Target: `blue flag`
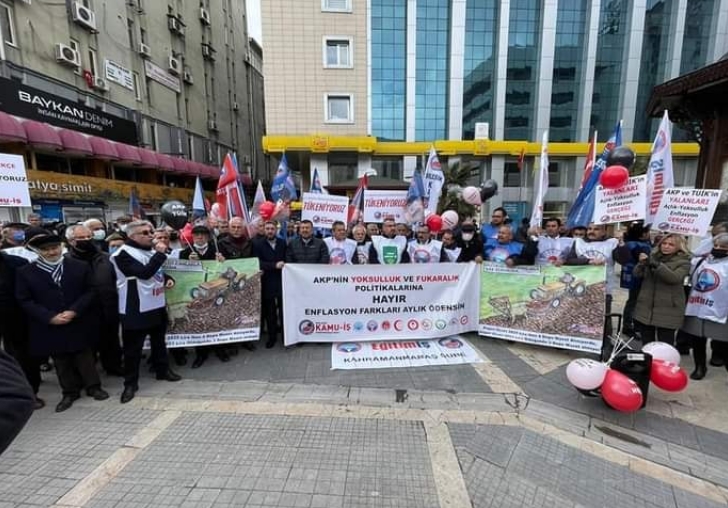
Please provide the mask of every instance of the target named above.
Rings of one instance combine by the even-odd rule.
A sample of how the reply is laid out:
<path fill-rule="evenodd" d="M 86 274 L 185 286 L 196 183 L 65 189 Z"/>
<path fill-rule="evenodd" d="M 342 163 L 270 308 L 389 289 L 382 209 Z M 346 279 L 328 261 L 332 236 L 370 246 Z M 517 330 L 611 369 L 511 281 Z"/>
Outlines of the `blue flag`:
<path fill-rule="evenodd" d="M 606 168 L 607 158 L 612 149 L 622 145 L 621 126 L 621 120 L 615 127 L 613 134 L 606 143 L 602 153 L 597 160 L 588 179 L 580 190 L 569 212 L 566 222 L 567 227 L 571 229 L 578 226 L 586 226 L 593 221 L 595 202 L 596 187 L 598 184 L 601 173 Z"/>
<path fill-rule="evenodd" d="M 323 193 L 323 188 L 322 188 L 317 168 L 314 168 L 312 177 L 311 181 L 310 190 L 311 193 Z"/>
<path fill-rule="evenodd" d="M 410 186 L 407 193 L 407 203 L 404 212 L 405 220 L 408 224 L 423 223 L 425 218 L 425 206 L 424 201 L 425 193 L 421 169 L 417 168 L 414 173 L 410 182 Z"/>
<path fill-rule="evenodd" d="M 295 185 L 288 166 L 285 154 L 283 154 L 271 187 L 271 196 L 274 201 L 291 201 L 297 199 L 297 193 Z"/>
<path fill-rule="evenodd" d="M 147 218 L 145 213 L 141 205 L 137 195 L 136 187 L 133 187 L 130 192 L 129 207 L 129 215 L 136 220 L 146 220 Z"/>
<path fill-rule="evenodd" d="M 206 211 L 203 194 L 201 181 L 199 175 L 196 179 L 195 189 L 194 192 L 192 206 L 192 216 L 193 222 L 206 218 Z"/>

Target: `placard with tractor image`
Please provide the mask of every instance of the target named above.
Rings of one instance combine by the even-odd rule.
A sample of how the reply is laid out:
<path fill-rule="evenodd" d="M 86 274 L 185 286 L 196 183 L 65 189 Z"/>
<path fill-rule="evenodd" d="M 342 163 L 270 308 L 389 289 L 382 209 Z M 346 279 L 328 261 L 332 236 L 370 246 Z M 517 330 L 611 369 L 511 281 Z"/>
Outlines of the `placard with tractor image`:
<path fill-rule="evenodd" d="M 260 275 L 257 258 L 220 261 L 191 261 L 177 260 L 169 262 L 164 272 L 175 281 L 174 286 L 166 291 L 167 309 L 169 322 L 167 338 L 168 347 L 177 347 L 249 340 L 257 340 L 259 334 L 260 316 Z"/>
<path fill-rule="evenodd" d="M 605 297 L 605 268 L 601 266 L 566 266 L 558 267 L 550 265 L 529 272 L 516 270 L 500 269 L 493 272 L 484 271 L 481 275 L 481 294 L 480 325 L 481 333 L 496 337 L 518 339 L 518 332 L 538 332 L 538 334 L 588 338 L 601 340 Z"/>

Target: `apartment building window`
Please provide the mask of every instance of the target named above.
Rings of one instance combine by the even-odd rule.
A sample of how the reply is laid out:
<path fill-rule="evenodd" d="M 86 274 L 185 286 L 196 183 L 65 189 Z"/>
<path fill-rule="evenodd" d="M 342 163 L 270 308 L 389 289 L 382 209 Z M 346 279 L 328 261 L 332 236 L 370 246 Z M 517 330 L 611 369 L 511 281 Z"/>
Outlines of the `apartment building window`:
<path fill-rule="evenodd" d="M 150 135 L 150 139 L 151 149 L 153 150 L 157 150 L 158 145 L 157 132 L 156 124 L 151 122 L 150 121 L 149 127 Z"/>
<path fill-rule="evenodd" d="M 15 45 L 15 34 L 12 10 L 8 5 L 0 4 L 0 31 L 4 42 L 10 45 Z"/>
<path fill-rule="evenodd" d="M 522 187 L 522 174 L 517 162 L 506 162 L 504 165 L 504 187 Z"/>
<path fill-rule="evenodd" d="M 325 114 L 325 123 L 353 123 L 354 119 L 353 110 L 353 98 L 351 94 L 326 94 L 324 98 Z"/>
<path fill-rule="evenodd" d="M 136 100 L 141 101 L 142 99 L 142 92 L 140 86 L 140 78 L 139 73 L 138 73 L 134 71 L 132 74 L 133 76 L 133 80 L 135 95 Z"/>
<path fill-rule="evenodd" d="M 351 68 L 353 59 L 352 56 L 352 43 L 351 38 L 339 37 L 324 37 L 324 67 L 329 68 Z"/>
<path fill-rule="evenodd" d="M 100 74 L 98 73 L 97 56 L 96 50 L 90 48 L 88 52 L 89 60 L 89 70 L 93 76 L 99 76 Z"/>
<path fill-rule="evenodd" d="M 140 43 L 143 44 L 147 44 L 147 34 L 145 29 L 140 27 Z"/>
<path fill-rule="evenodd" d="M 80 67 L 83 67 L 83 63 L 82 54 L 80 50 L 80 45 L 78 41 L 74 39 L 70 39 L 69 42 L 69 47 L 70 47 L 79 55 Z M 76 72 L 79 73 L 78 69 Z"/>
<path fill-rule="evenodd" d="M 322 11 L 327 12 L 352 12 L 351 0 L 322 0 Z"/>
<path fill-rule="evenodd" d="M 129 47 L 134 50 L 136 49 L 134 33 L 134 21 L 131 19 L 127 18 L 127 31 L 128 35 Z"/>

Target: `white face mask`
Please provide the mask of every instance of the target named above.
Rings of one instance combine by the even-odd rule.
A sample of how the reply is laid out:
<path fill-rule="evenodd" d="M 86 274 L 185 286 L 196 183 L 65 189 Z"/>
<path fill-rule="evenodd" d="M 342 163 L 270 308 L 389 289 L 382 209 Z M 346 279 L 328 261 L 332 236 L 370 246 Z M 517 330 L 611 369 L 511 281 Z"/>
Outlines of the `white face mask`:
<path fill-rule="evenodd" d="M 197 244 L 199 243 L 194 243 L 194 247 L 198 250 L 202 250 L 207 248 L 208 246 L 208 244 L 207 243 Z"/>
<path fill-rule="evenodd" d="M 119 228 L 121 232 L 126 232 L 127 228 L 127 224 L 124 223 L 124 224 L 119 225 Z"/>
<path fill-rule="evenodd" d="M 471 241 L 473 238 L 474 234 L 472 233 L 463 233 L 462 235 L 462 239 L 465 241 Z"/>
<path fill-rule="evenodd" d="M 51 261 L 41 256 L 44 262 L 47 264 L 54 266 L 56 266 L 62 263 L 63 261 L 63 256 L 61 256 L 57 259 L 53 261 Z"/>
<path fill-rule="evenodd" d="M 105 230 L 101 229 L 93 231 L 93 239 L 99 241 L 103 240 L 106 238 L 106 234 Z"/>

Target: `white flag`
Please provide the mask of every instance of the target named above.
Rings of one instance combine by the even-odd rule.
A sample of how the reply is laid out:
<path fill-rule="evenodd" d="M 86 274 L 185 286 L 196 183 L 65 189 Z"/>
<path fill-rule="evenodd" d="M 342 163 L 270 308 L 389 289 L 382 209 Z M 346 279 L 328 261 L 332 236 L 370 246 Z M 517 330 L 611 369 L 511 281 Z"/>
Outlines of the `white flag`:
<path fill-rule="evenodd" d="M 425 209 L 427 212 L 436 213 L 439 200 L 441 195 L 444 182 L 444 176 L 435 148 L 431 147 L 425 170 L 423 177 Z"/>
<path fill-rule="evenodd" d="M 669 119 L 667 109 L 665 111 L 652 146 L 651 155 L 647 172 L 647 198 L 646 207 L 645 224 L 651 224 L 653 221 L 658 209 L 665 189 L 674 187 L 674 183 L 673 168 L 671 150 L 671 136 L 672 124 Z"/>
<path fill-rule="evenodd" d="M 543 211 L 544 199 L 549 187 L 549 181 L 548 168 L 549 164 L 548 155 L 548 129 L 543 134 L 539 168 L 534 183 L 534 196 L 532 212 L 530 223 L 530 227 L 541 227 L 543 219 Z"/>

